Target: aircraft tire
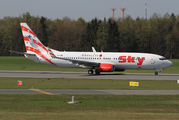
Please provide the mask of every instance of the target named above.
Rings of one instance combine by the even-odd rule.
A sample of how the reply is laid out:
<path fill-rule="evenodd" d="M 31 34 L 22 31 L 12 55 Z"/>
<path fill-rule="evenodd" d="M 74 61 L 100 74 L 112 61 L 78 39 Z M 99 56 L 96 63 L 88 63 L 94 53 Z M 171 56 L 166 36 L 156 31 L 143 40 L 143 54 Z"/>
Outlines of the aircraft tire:
<path fill-rule="evenodd" d="M 158 72 L 156 70 L 155 75 L 158 75 Z"/>
<path fill-rule="evenodd" d="M 96 76 L 97 75 L 101 74 L 99 73 L 101 72 L 98 72 L 97 68 L 95 71 Z"/>
<path fill-rule="evenodd" d="M 88 70 L 88 74 L 93 74 L 93 70 Z"/>

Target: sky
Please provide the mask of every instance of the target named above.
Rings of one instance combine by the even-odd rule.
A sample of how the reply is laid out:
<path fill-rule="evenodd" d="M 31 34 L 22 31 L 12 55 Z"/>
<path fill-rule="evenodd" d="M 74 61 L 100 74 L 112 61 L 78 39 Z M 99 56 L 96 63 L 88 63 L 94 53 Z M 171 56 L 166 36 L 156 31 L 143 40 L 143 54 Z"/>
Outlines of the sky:
<path fill-rule="evenodd" d="M 76 20 L 81 17 L 82 18 L 86 21 L 89 21 L 96 17 L 97 18 L 101 20 L 112 17 L 112 13 L 111 8 L 116 8 L 114 15 L 116 19 L 117 18 L 122 17 L 122 12 L 119 8 L 126 8 L 124 15 L 130 15 L 134 20 L 138 17 L 143 18 L 145 17 L 145 0 L 0 0 L 0 19 L 2 19 L 7 16 L 14 17 L 18 17 L 24 13 L 28 12 L 33 16 L 39 16 L 39 17 L 43 16 L 49 19 L 55 20 L 56 18 L 63 19 L 64 17 L 68 17 L 72 19 Z M 171 14 L 172 13 L 176 14 L 174 15 L 179 15 L 179 0 L 147 0 L 147 18 L 149 18 L 155 13 L 162 16 L 167 13 Z"/>

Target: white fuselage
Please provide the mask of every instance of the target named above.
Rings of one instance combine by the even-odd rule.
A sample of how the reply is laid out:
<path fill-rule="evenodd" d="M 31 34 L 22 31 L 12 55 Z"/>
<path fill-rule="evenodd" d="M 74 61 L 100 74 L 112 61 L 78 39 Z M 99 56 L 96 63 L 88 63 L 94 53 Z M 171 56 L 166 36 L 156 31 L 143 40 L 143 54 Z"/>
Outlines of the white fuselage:
<path fill-rule="evenodd" d="M 116 70 L 119 69 L 141 69 L 158 70 L 163 69 L 169 67 L 174 64 L 170 61 L 162 58 L 164 58 L 165 57 L 158 55 L 154 54 L 142 53 L 138 53 L 120 52 L 69 52 L 63 51 L 63 52 L 55 50 L 52 49 L 53 52 L 57 57 L 62 58 L 77 60 L 81 60 L 85 61 L 96 62 L 102 64 L 112 64 L 114 65 Z M 84 67 L 77 64 L 74 64 L 69 61 L 55 58 L 51 58 L 50 55 L 47 54 L 46 58 L 50 58 L 50 61 L 55 64 L 52 64 L 45 60 L 39 57 L 38 58 L 37 60 L 35 57 L 35 60 L 33 58 L 34 61 L 44 63 L 50 65 L 54 65 L 60 67 Z M 27 56 L 26 56 L 26 57 L 30 58 Z"/>

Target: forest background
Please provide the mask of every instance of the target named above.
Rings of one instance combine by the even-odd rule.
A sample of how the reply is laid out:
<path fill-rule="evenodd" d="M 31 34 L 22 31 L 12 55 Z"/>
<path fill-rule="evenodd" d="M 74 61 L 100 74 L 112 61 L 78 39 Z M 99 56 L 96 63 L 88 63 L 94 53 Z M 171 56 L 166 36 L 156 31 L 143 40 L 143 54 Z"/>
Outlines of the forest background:
<path fill-rule="evenodd" d="M 0 56 L 18 56 L 18 54 L 10 53 L 9 50 L 23 52 L 25 52 L 25 48 L 21 30 L 20 25 L 21 22 L 26 22 L 45 46 L 61 51 L 92 51 L 91 47 L 95 47 L 96 51 L 113 52 L 133 52 L 152 53 L 161 55 L 171 59 L 179 59 L 179 15 L 176 16 L 172 13 L 170 16 L 167 12 L 163 17 L 155 13 L 148 19 L 140 18 L 133 19 L 129 16 L 126 16 L 123 21 L 121 18 L 112 20 L 111 18 L 106 19 L 102 20 L 95 18 L 87 22 L 82 18 L 76 19 L 78 20 L 73 20 L 68 17 L 64 17 L 63 19 L 57 19 L 53 20 L 43 17 L 35 16 L 31 16 L 28 12 L 23 14 L 18 17 L 5 17 L 2 19 L 0 19 Z"/>

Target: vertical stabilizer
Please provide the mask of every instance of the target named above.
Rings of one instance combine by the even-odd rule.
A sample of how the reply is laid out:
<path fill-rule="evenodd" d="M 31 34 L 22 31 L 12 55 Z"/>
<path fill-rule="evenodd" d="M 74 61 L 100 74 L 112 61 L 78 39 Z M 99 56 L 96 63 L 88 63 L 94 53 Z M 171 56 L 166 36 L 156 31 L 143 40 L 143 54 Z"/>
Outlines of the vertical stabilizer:
<path fill-rule="evenodd" d="M 45 47 L 34 33 L 26 23 L 20 23 L 23 36 L 25 45 L 26 47 L 26 51 L 28 52 L 32 52 L 38 54 L 39 52 L 39 51 L 44 53 L 44 52 L 48 53 L 48 51 L 46 47 Z"/>
<path fill-rule="evenodd" d="M 33 54 L 37 56 L 36 57 L 40 59 L 45 62 L 52 64 L 56 66 L 53 62 L 51 62 L 50 58 L 51 58 L 48 53 L 49 52 L 46 46 L 44 46 L 38 38 L 26 23 L 20 23 L 21 28 L 23 36 L 26 49 L 27 53 Z M 26 55 L 26 57 L 30 58 L 29 57 L 29 56 Z"/>

